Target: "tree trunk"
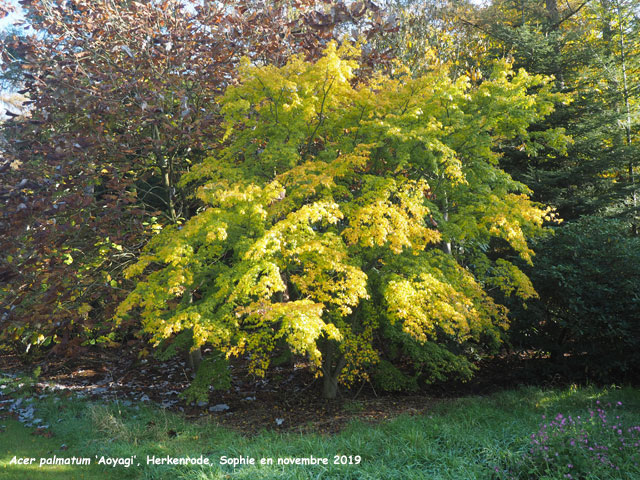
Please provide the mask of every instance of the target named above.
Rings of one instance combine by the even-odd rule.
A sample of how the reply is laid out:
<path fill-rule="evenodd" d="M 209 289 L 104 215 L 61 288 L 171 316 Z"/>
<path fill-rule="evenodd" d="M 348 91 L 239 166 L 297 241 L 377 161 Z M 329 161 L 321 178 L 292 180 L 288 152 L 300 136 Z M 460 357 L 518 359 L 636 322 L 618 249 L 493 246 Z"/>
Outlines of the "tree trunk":
<path fill-rule="evenodd" d="M 169 170 L 166 166 L 163 170 L 163 182 L 165 189 L 167 197 L 167 205 L 169 213 L 172 223 L 176 223 L 177 217 L 175 208 L 173 187 Z"/>
<path fill-rule="evenodd" d="M 556 28 L 559 21 L 559 13 L 557 4 L 557 0 L 545 0 L 545 6 L 548 18 L 549 29 L 552 30 Z"/>
<path fill-rule="evenodd" d="M 337 376 L 335 376 L 324 374 L 323 379 L 323 398 L 328 399 L 334 399 L 337 397 L 338 385 L 338 380 Z"/>
<path fill-rule="evenodd" d="M 195 349 L 191 348 L 186 352 L 186 361 L 188 366 L 191 370 L 194 377 L 202 361 L 202 352 L 200 347 Z M 191 291 L 189 294 L 189 303 L 193 303 L 193 294 Z M 191 336 L 191 346 L 193 343 L 193 336 Z M 191 334 L 193 332 L 191 329 Z"/>
<path fill-rule="evenodd" d="M 195 375 L 202 361 L 202 353 L 200 348 L 196 348 L 198 349 L 188 351 L 186 360 L 188 366 Z"/>
<path fill-rule="evenodd" d="M 166 205 L 171 222 L 175 224 L 177 221 L 174 198 L 174 186 L 172 180 L 172 164 L 169 158 L 165 156 L 160 148 L 155 148 L 154 153 L 157 164 L 161 171 L 162 176 L 162 180 L 166 195 Z M 153 134 L 155 140 L 160 141 L 160 134 L 157 126 L 154 125 Z"/>
<path fill-rule="evenodd" d="M 331 340 L 326 340 L 325 349 L 323 356 L 323 363 L 322 367 L 323 375 L 323 389 L 322 394 L 324 399 L 334 399 L 337 397 L 338 387 L 338 379 L 340 374 L 346 363 L 343 355 L 338 355 L 336 364 L 334 367 L 334 361 L 336 357 L 335 350 L 335 342 Z"/>
<path fill-rule="evenodd" d="M 449 206 L 447 194 L 445 192 L 443 199 L 443 218 L 446 223 L 449 219 Z M 450 242 L 443 241 L 441 247 L 444 252 L 449 255 L 453 254 L 452 253 L 452 246 Z"/>

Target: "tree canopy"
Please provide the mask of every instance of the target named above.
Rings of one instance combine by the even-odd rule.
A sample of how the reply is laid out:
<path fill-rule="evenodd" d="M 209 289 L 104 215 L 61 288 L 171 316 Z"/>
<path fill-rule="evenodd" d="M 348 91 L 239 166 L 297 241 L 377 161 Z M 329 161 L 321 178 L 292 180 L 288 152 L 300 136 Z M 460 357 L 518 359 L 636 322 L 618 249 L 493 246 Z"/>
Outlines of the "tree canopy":
<path fill-rule="evenodd" d="M 242 63 L 239 85 L 229 88 L 221 101 L 226 143 L 219 155 L 209 157 L 182 178 L 181 183 L 201 182 L 197 195 L 205 207 L 183 226 L 167 228 L 149 243 L 139 261 L 128 269 L 126 275 L 143 277 L 117 312 L 120 317 L 140 307 L 144 328 L 157 343 L 185 329 L 192 330 L 196 346 L 209 342 L 228 356 L 250 353 L 252 371 L 263 374 L 279 338 L 295 353 L 307 355 L 313 368 L 321 368 L 327 380 L 352 381 L 380 357 L 374 338 L 384 323 L 401 325 L 402 333 L 422 343 L 462 345 L 488 337 L 498 341 L 507 321 L 505 311 L 489 294 L 490 285 L 525 298 L 535 295 L 528 279 L 516 266 L 498 255 L 492 258 L 486 253 L 495 240 L 503 251 L 514 252 L 530 262 L 528 238 L 542 234 L 542 223 L 554 215 L 549 209 L 528 200 L 529 189 L 500 169 L 494 147 L 502 140 L 518 137 L 524 144 L 529 140 L 528 125 L 550 113 L 560 97 L 549 92 L 549 79 L 511 70 L 506 62 L 496 62 L 491 78 L 475 88 L 465 76 L 452 81 L 444 68 L 414 78 L 400 65 L 392 75 L 376 75 L 366 81 L 355 81 L 358 49 L 347 44 L 339 48 L 333 43 L 316 63 L 295 57 L 282 68 Z M 561 132 L 544 132 L 561 143 Z M 337 342 L 335 353 L 327 346 Z"/>

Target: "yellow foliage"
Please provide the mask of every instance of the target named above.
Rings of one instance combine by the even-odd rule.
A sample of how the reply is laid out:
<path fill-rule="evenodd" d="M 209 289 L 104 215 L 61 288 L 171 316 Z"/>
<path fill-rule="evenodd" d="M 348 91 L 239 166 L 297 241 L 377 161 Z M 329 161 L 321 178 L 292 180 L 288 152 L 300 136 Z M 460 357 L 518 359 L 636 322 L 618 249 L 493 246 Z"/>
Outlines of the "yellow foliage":
<path fill-rule="evenodd" d="M 486 285 L 499 285 L 505 293 L 527 298 L 536 295 L 525 275 L 510 263 L 481 257 L 474 271 L 461 263 L 495 238 L 502 238 L 524 259 L 532 261 L 528 238 L 541 233 L 543 221 L 554 215 L 549 209 L 531 202 L 528 189 L 499 169 L 495 145 L 503 139 L 517 137 L 527 144 L 529 125 L 550 113 L 558 96 L 549 92 L 548 78 L 513 72 L 507 63 L 497 64 L 491 77 L 474 87 L 467 76 L 451 81 L 445 69 L 432 71 L 416 78 L 400 63 L 392 77 L 378 74 L 366 82 L 355 83 L 357 48 L 345 42 L 341 47 L 331 42 L 322 58 L 313 64 L 296 57 L 283 67 L 252 65 L 247 59 L 241 64 L 239 84 L 229 88 L 221 101 L 225 131 L 225 148 L 184 175 L 181 184 L 198 182 L 197 197 L 206 207 L 182 225 L 165 229 L 152 239 L 137 263 L 126 269 L 127 278 L 143 277 L 118 309 L 116 319 L 139 312 L 144 328 L 155 344 L 184 330 L 192 330 L 194 347 L 209 343 L 229 356 L 249 354 L 252 372 L 264 375 L 275 348 L 283 343 L 319 369 L 323 360 L 320 346 L 330 339 L 337 342 L 346 367 L 340 378 L 346 384 L 367 376 L 367 369 L 380 360 L 373 340 L 380 332 L 380 322 L 401 322 L 403 332 L 420 342 L 445 340 L 462 344 L 507 327 L 505 308 L 496 304 L 485 290 Z M 562 131 L 548 132 L 548 140 L 563 144 Z M 365 299 L 373 312 L 370 319 L 361 308 Z M 444 244 L 454 244 L 452 255 L 443 253 Z"/>

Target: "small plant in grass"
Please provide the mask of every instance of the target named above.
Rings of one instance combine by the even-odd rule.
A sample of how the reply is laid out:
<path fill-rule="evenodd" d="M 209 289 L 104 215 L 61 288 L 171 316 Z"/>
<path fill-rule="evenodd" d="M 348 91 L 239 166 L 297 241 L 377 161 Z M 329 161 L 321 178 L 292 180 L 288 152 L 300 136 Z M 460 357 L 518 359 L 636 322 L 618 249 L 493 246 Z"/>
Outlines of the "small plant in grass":
<path fill-rule="evenodd" d="M 613 479 L 640 478 L 640 425 L 633 426 L 625 425 L 620 415 L 622 407 L 621 401 L 613 406 L 608 402 L 605 408 L 613 408 L 615 412 L 610 417 L 604 407 L 598 400 L 595 409 L 591 409 L 583 416 L 565 416 L 560 412 L 551 420 L 543 416 L 543 422 L 536 433 L 531 434 L 529 448 L 515 467 L 503 470 L 495 466 L 498 478 L 513 479 Z"/>

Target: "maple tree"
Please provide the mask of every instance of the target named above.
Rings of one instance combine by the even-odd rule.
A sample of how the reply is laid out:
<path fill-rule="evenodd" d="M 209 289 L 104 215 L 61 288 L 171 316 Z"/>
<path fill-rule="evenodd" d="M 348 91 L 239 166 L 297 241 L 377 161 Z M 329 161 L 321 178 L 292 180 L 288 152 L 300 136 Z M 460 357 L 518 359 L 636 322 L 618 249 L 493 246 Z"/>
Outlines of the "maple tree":
<path fill-rule="evenodd" d="M 331 44 L 316 63 L 295 56 L 283 67 L 241 64 L 239 85 L 228 88 L 221 102 L 226 145 L 182 177 L 181 185 L 198 184 L 197 195 L 206 207 L 183 225 L 167 227 L 149 242 L 138 262 L 127 268 L 126 275 L 140 280 L 116 313 L 119 320 L 141 314 L 143 327 L 156 345 L 180 332 L 189 331 L 196 347 L 207 343 L 227 356 L 249 354 L 251 371 L 264 375 L 275 348 L 282 345 L 303 356 L 324 378 L 324 396 L 335 397 L 339 380 L 347 385 L 364 376 L 384 352 L 379 337 L 387 326 L 397 326 L 402 336 L 462 359 L 465 346 L 497 343 L 507 323 L 506 310 L 489 295 L 492 287 L 528 299 L 536 294 L 526 276 L 503 256 L 509 251 L 530 262 L 532 253 L 526 239 L 543 233 L 542 222 L 554 216 L 550 210 L 529 200 L 529 190 L 500 169 L 494 148 L 503 140 L 518 138 L 524 146 L 533 139 L 526 127 L 550 113 L 562 96 L 550 93 L 549 78 L 512 71 L 506 62 L 497 62 L 490 78 L 475 88 L 464 75 L 453 81 L 444 67 L 415 78 L 399 63 L 391 76 L 379 74 L 356 82 L 358 48 Z M 537 132 L 562 148 L 565 139 L 560 131 Z"/>
<path fill-rule="evenodd" d="M 473 359 L 507 339 L 513 347 L 551 352 L 554 358 L 585 356 L 585 370 L 598 371 L 598 358 L 609 355 L 603 376 L 633 366 L 636 277 L 632 274 L 638 229 L 638 14 L 632 0 L 493 1 L 486 5 L 448 0 L 390 2 L 302 0 L 221 2 L 101 0 L 22 0 L 26 25 L 0 31 L 4 111 L 0 134 L 0 349 L 77 354 L 87 342 L 117 346 L 132 339 L 152 339 L 159 357 L 190 349 L 192 368 L 198 369 L 200 345 L 213 346 L 190 390 L 195 397 L 213 381 L 224 387 L 227 356 L 248 356 L 253 373 L 263 374 L 275 358 L 305 357 L 309 366 L 324 377 L 324 396 L 335 396 L 339 385 L 370 379 L 377 390 L 408 390 L 433 381 L 472 376 Z M 551 205 L 564 220 L 554 236 L 537 238 L 553 214 L 541 205 Z M 14 9 L 0 0 L 0 19 Z M 626 347 L 615 347 L 622 334 Z"/>

